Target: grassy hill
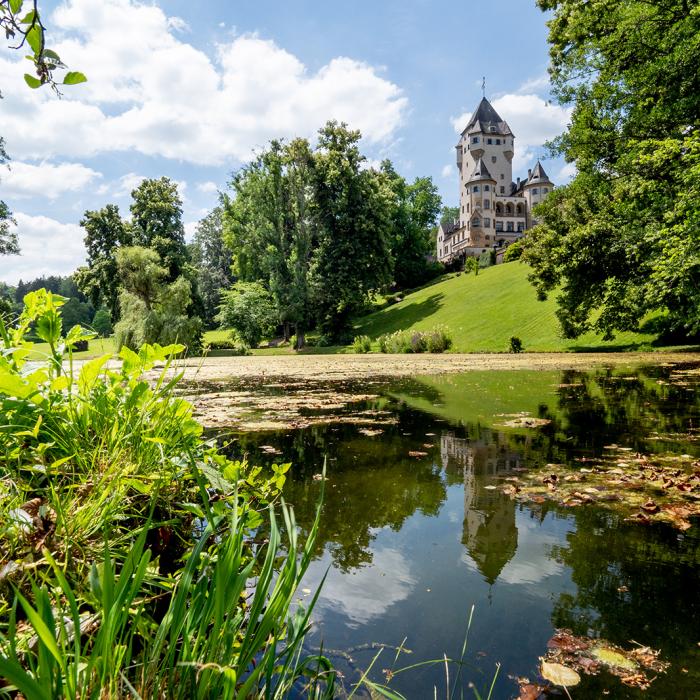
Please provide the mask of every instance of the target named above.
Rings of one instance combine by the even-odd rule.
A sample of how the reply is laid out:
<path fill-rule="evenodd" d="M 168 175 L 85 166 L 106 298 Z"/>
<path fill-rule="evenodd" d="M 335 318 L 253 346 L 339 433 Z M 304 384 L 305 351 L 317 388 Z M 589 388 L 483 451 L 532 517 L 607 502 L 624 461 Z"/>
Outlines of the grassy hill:
<path fill-rule="evenodd" d="M 448 326 L 454 341 L 453 352 L 508 352 L 510 336 L 517 336 L 522 340 L 525 351 L 566 351 L 648 349 L 655 336 L 635 333 L 623 333 L 610 342 L 603 341 L 600 336 L 591 333 L 574 340 L 566 340 L 561 337 L 555 313 L 556 305 L 553 296 L 544 302 L 537 300 L 534 289 L 527 280 L 528 268 L 519 262 L 512 262 L 480 270 L 478 277 L 473 274 L 449 275 L 428 286 L 405 296 L 401 302 L 380 310 L 360 319 L 356 325 L 356 335 L 365 334 L 375 340 L 379 335 L 399 330 L 426 330 L 438 324 Z"/>

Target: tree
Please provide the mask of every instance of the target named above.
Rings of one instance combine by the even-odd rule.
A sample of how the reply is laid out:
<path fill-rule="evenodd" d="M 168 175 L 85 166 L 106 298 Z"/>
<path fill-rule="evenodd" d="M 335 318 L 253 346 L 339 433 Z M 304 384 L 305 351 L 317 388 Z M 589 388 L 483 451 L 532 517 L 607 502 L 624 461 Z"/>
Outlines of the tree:
<path fill-rule="evenodd" d="M 186 346 L 189 353 L 195 353 L 201 346 L 202 319 L 192 313 L 193 301 L 191 284 L 185 277 L 181 276 L 168 284 L 168 269 L 163 266 L 157 253 L 150 249 L 137 246 L 119 248 L 117 252 L 118 272 L 123 286 L 120 298 L 121 318 L 114 328 L 117 347 L 125 346 L 137 351 L 144 343 L 165 345 L 171 343 L 181 343 Z"/>
<path fill-rule="evenodd" d="M 104 308 L 97 310 L 94 316 L 91 325 L 92 329 L 101 337 L 107 337 L 112 334 L 113 328 L 109 311 Z"/>
<path fill-rule="evenodd" d="M 276 328 L 278 316 L 276 306 L 272 295 L 258 282 L 238 282 L 232 289 L 223 291 L 220 311 L 217 318 L 222 328 L 232 329 L 243 342 L 254 348 L 258 346 L 262 338 L 271 335 Z"/>
<path fill-rule="evenodd" d="M 215 318 L 220 300 L 222 290 L 227 289 L 234 281 L 232 266 L 233 260 L 230 252 L 224 243 L 223 232 L 222 211 L 221 207 L 216 207 L 199 222 L 196 229 L 193 242 L 189 248 L 191 261 L 197 272 L 197 278 L 198 288 L 202 298 L 204 313 L 204 320 L 207 325 L 211 325 Z"/>
<path fill-rule="evenodd" d="M 422 284 L 436 274 L 439 268 L 429 262 L 429 256 L 434 253 L 435 245 L 432 235 L 440 212 L 441 200 L 437 188 L 429 177 L 416 178 L 411 185 L 395 171 L 390 161 L 384 160 L 381 166 L 381 171 L 387 178 L 394 195 L 394 205 L 392 213 L 391 252 L 394 268 L 394 280 L 399 288 L 410 288 Z"/>
<path fill-rule="evenodd" d="M 532 279 L 541 297 L 560 286 L 558 315 L 566 337 L 574 337 L 592 328 L 610 338 L 615 331 L 634 330 L 649 312 L 663 312 L 671 329 L 700 333 L 700 204 L 699 191 L 700 163 L 700 15 L 696 1 L 674 0 L 608 2 L 604 0 L 537 0 L 541 9 L 554 12 L 549 27 L 552 82 L 560 103 L 573 105 L 570 127 L 552 146 L 570 162 L 576 163 L 577 174 L 569 184 L 554 191 L 534 213 L 540 222 L 527 236 L 524 257 L 533 268 Z"/>
<path fill-rule="evenodd" d="M 87 266 L 79 268 L 76 274 L 76 279 L 82 292 L 88 296 L 95 307 L 106 305 L 113 319 L 119 319 L 119 282 L 116 255 L 119 248 L 131 245 L 133 237 L 129 228 L 121 218 L 118 207 L 109 203 L 102 209 L 95 211 L 86 211 L 80 224 L 87 231 L 84 240 L 87 253 Z"/>
<path fill-rule="evenodd" d="M 366 159 L 359 151 L 360 132 L 348 130 L 346 125 L 332 121 L 320 130 L 314 170 L 314 190 L 318 221 L 318 244 L 311 272 L 313 294 L 319 325 L 328 336 L 339 339 L 348 327 L 351 316 L 369 300 L 372 295 L 390 282 L 392 270 L 390 244 L 392 201 L 393 195 L 385 177 L 375 171 L 363 167 Z"/>
<path fill-rule="evenodd" d="M 313 184 L 314 156 L 306 139 L 296 139 L 288 144 L 276 140 L 250 164 L 236 174 L 231 184 L 235 194 L 234 198 L 224 197 L 225 240 L 234 253 L 235 271 L 243 281 L 260 281 L 271 291 L 277 307 L 279 323 L 283 324 L 285 339 L 289 338 L 291 325 L 295 328 L 298 346 L 303 346 L 305 332 L 314 322 L 310 280 L 311 265 L 316 249 L 317 220 L 315 216 Z"/>
<path fill-rule="evenodd" d="M 15 254 L 19 254 L 19 249 L 16 232 L 12 228 L 15 223 L 10 210 L 4 201 L 0 200 L 0 255 Z M 0 136 L 0 167 L 5 166 L 9 159 L 4 147 L 4 140 Z"/>
<path fill-rule="evenodd" d="M 187 269 L 188 259 L 182 220 L 182 202 L 178 194 L 177 185 L 165 176 L 158 179 L 144 179 L 139 186 L 131 192 L 132 202 L 131 207 L 133 244 L 150 249 L 156 252 L 167 271 L 167 281 L 172 282 L 184 272 L 189 277 L 193 276 L 193 270 Z"/>

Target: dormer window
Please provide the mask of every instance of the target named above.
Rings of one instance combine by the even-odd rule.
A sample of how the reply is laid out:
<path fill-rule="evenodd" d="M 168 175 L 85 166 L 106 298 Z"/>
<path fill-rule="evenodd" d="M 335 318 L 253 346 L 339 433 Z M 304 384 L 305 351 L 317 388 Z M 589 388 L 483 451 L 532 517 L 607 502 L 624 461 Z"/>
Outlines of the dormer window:
<path fill-rule="evenodd" d="M 489 132 L 494 133 L 495 133 L 497 129 L 496 128 L 495 126 L 490 126 L 489 128 Z"/>

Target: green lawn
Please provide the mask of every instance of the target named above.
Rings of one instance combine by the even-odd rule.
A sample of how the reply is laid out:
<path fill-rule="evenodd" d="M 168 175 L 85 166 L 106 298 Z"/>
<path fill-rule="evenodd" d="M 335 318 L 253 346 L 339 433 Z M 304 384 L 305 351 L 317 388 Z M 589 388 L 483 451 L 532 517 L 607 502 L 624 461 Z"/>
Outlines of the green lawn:
<path fill-rule="evenodd" d="M 88 359 L 102 355 L 115 352 L 115 347 L 113 337 L 101 338 L 91 340 L 87 351 L 73 353 L 73 359 Z M 45 359 L 49 352 L 49 346 L 45 343 L 35 343 L 28 359 L 37 360 Z"/>
<path fill-rule="evenodd" d="M 384 308 L 358 320 L 355 331 L 356 335 L 366 334 L 374 340 L 380 335 L 398 330 L 427 330 L 436 325 L 445 325 L 450 329 L 454 341 L 453 352 L 505 352 L 509 350 L 509 340 L 512 335 L 522 339 L 524 351 L 564 351 L 649 349 L 656 336 L 639 333 L 621 333 L 614 341 L 606 342 L 592 332 L 572 341 L 561 338 L 555 313 L 556 305 L 553 296 L 543 302 L 537 300 L 534 289 L 527 280 L 528 268 L 521 263 L 513 262 L 484 269 L 478 274 L 454 274 L 443 277 L 437 282 L 405 296 L 402 302 Z"/>

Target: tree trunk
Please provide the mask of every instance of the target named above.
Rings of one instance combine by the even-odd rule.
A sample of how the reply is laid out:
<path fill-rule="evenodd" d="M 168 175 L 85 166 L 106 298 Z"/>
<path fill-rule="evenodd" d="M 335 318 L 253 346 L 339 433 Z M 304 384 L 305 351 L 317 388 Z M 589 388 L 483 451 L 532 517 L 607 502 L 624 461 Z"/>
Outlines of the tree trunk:
<path fill-rule="evenodd" d="M 290 341 L 290 326 L 289 322 L 284 322 L 283 325 L 283 332 L 284 342 L 286 343 Z"/>
<path fill-rule="evenodd" d="M 298 350 L 304 347 L 305 343 L 305 333 L 303 329 L 296 325 L 296 349 Z"/>

